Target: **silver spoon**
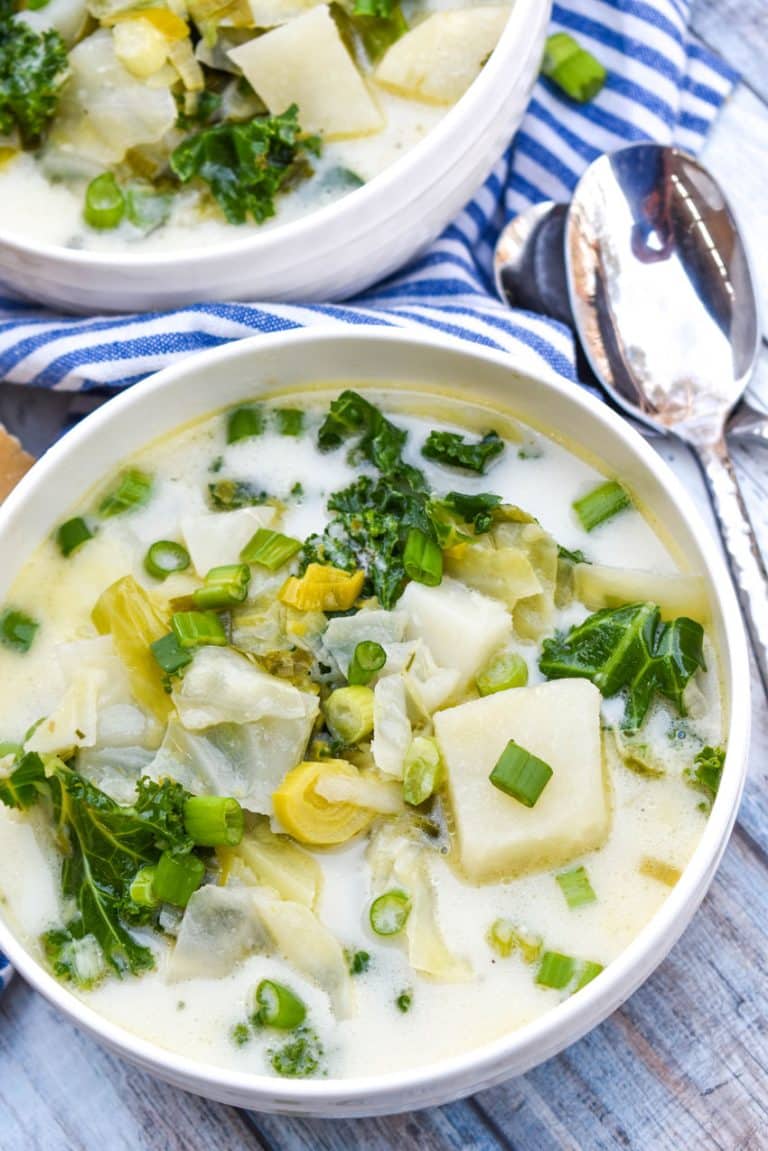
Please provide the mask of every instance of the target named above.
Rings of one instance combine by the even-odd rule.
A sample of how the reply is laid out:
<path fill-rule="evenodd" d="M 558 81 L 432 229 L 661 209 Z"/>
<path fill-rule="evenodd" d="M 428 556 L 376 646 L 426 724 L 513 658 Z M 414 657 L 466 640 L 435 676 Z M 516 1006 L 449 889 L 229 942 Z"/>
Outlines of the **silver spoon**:
<path fill-rule="evenodd" d="M 725 442 L 725 425 L 754 371 L 760 340 L 755 292 L 744 246 L 729 206 L 718 184 L 696 160 L 677 149 L 643 142 L 599 158 L 587 170 L 578 185 L 568 213 L 565 236 L 566 267 L 571 307 L 581 343 L 597 377 L 616 402 L 635 418 L 661 432 L 673 434 L 692 448 L 706 480 L 763 683 L 768 694 L 768 576 Z"/>

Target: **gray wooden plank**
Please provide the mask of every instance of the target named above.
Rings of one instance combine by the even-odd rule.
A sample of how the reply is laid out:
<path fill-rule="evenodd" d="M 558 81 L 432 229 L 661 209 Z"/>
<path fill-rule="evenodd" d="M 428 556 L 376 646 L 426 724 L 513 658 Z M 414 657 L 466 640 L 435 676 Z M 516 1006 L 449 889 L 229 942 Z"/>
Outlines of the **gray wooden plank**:
<path fill-rule="evenodd" d="M 692 15 L 692 27 L 696 34 L 740 72 L 746 82 L 764 99 L 768 101 L 768 77 L 765 66 L 765 47 L 768 40 L 768 8 L 764 0 L 695 0 Z"/>

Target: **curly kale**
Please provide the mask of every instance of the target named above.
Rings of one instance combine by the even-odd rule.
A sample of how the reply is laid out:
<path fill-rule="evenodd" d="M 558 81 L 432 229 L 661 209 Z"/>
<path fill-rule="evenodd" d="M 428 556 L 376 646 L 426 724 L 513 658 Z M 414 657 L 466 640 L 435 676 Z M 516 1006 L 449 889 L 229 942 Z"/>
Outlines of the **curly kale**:
<path fill-rule="evenodd" d="M 465 436 L 457 433 L 432 430 L 422 448 L 422 453 L 424 457 L 446 465 L 460 468 L 480 474 L 484 474 L 489 463 L 504 451 L 504 442 L 496 431 L 490 431 L 475 443 L 468 442 Z"/>
<path fill-rule="evenodd" d="M 6 0 L 0 7 L 0 134 L 8 135 L 18 130 L 24 148 L 36 146 L 57 110 L 61 86 L 67 74 L 68 60 L 65 44 L 57 31 L 50 29 L 39 33 L 14 15 L 11 4 Z"/>
<path fill-rule="evenodd" d="M 721 747 L 705 746 L 696 755 L 692 766 L 687 768 L 684 773 L 686 781 L 693 787 L 704 793 L 705 798 L 701 805 L 703 810 L 708 811 L 713 803 L 719 789 L 725 760 L 725 750 Z"/>

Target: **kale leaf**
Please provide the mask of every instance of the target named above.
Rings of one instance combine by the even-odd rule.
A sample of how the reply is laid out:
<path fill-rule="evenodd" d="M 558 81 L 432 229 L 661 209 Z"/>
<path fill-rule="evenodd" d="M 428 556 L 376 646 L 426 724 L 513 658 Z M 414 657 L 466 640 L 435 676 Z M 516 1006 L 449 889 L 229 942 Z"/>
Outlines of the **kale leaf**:
<path fill-rule="evenodd" d="M 243 224 L 249 216 L 258 224 L 275 215 L 275 196 L 287 186 L 313 174 L 307 154 L 320 154 L 320 138 L 303 133 L 298 120 L 298 106 L 292 105 L 278 116 L 257 116 L 246 123 L 224 122 L 204 129 L 190 136 L 175 148 L 170 157 L 170 168 L 183 184 L 196 177 L 207 184 L 213 197 L 230 223 Z"/>
<path fill-rule="evenodd" d="M 721 780 L 726 751 L 721 747 L 704 746 L 696 755 L 692 766 L 686 769 L 684 773 L 687 783 L 705 793 L 705 801 L 701 805 L 704 810 L 709 810 L 717 794 Z"/>
<path fill-rule="evenodd" d="M 208 494 L 209 502 L 213 510 L 226 511 L 265 504 L 271 499 L 270 494 L 248 480 L 222 479 L 208 485 Z"/>
<path fill-rule="evenodd" d="M 320 1069 L 324 1054 L 324 1050 L 315 1031 L 307 1026 L 302 1026 L 295 1031 L 290 1039 L 281 1046 L 268 1051 L 272 1067 L 278 1075 L 290 1078 L 304 1078 L 314 1075 Z"/>
<path fill-rule="evenodd" d="M 475 443 L 469 443 L 464 435 L 452 432 L 432 430 L 429 434 L 422 448 L 422 455 L 426 458 L 436 461 L 442 464 L 461 468 L 484 475 L 489 463 L 504 451 L 504 442 L 496 431 L 490 431 Z"/>
<path fill-rule="evenodd" d="M 46 797 L 51 805 L 52 815 L 63 853 L 60 891 L 77 911 L 66 925 L 43 936 L 45 950 L 56 975 L 87 985 L 98 977 L 85 975 L 77 962 L 78 944 L 91 938 L 98 944 L 103 961 L 119 975 L 140 973 L 154 966 L 152 951 L 135 938 L 125 925 L 151 922 L 156 916 L 156 909 L 141 907 L 130 898 L 130 886 L 140 868 L 156 864 L 163 850 L 183 854 L 192 850 L 194 844 L 184 828 L 183 807 L 187 794 L 182 786 L 168 779 L 161 784 L 143 778 L 137 785 L 137 798 L 131 807 L 121 806 L 58 758 L 25 753 L 9 777 L 0 782 L 0 800 L 8 806 L 27 809 Z"/>
<path fill-rule="evenodd" d="M 399 3 L 394 0 L 354 0 L 350 14 L 352 24 L 362 42 L 369 59 L 373 62 L 380 58 L 383 53 L 408 30 L 408 25 Z"/>
<path fill-rule="evenodd" d="M 57 30 L 49 29 L 39 33 L 14 16 L 11 5 L 5 2 L 0 9 L 0 134 L 10 134 L 18 129 L 24 148 L 35 147 L 57 109 L 60 90 L 67 73 L 68 59 L 65 44 Z"/>
<path fill-rule="evenodd" d="M 669 699 L 681 715 L 685 714 L 683 695 L 687 683 L 698 668 L 703 666 L 703 627 L 685 616 L 666 623 L 661 621 L 659 607 L 649 602 L 597 611 L 580 624 L 543 642 L 539 668 L 548 679 L 578 677 L 590 679 L 606 697 L 624 692 L 626 701 L 622 727 L 626 730 L 634 730 L 640 726 L 656 693 Z"/>

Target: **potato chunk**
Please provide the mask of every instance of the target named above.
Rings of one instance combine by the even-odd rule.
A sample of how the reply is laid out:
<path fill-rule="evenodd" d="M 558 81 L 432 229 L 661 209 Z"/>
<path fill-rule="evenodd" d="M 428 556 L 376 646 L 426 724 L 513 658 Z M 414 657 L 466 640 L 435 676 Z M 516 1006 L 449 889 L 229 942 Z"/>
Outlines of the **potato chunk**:
<path fill-rule="evenodd" d="M 343 42 L 327 5 L 319 5 L 301 16 L 227 53 L 274 115 L 282 113 L 292 104 L 298 104 L 300 122 L 304 131 L 324 133 L 326 140 L 367 135 L 377 131 L 384 125 L 382 116 Z"/>
<path fill-rule="evenodd" d="M 438 587 L 428 587 L 414 581 L 408 585 L 399 602 L 398 608 L 407 614 L 406 638 L 424 641 L 439 667 L 456 669 L 461 677 L 456 690 L 466 685 L 487 661 L 491 654 L 510 638 L 512 624 L 511 617 L 503 604 L 476 591 L 455 580 L 445 578 Z"/>
<path fill-rule="evenodd" d="M 539 868 L 561 865 L 577 856 L 602 846 L 610 827 L 610 809 L 602 763 L 600 732 L 600 692 L 588 680 L 570 679 L 502 692 L 435 714 L 435 730 L 447 770 L 449 791 L 458 838 L 460 863 L 468 879 L 477 882 L 492 881 Z M 554 773 L 533 808 L 528 808 L 490 784 L 489 776 L 510 739 L 549 764 Z"/>
<path fill-rule="evenodd" d="M 484 62 L 494 49 L 509 18 L 510 9 L 506 6 L 489 6 L 436 12 L 420 23 L 390 47 L 375 70 L 374 79 L 380 85 L 406 97 L 440 105 L 454 103 L 462 96 L 477 77 Z"/>

